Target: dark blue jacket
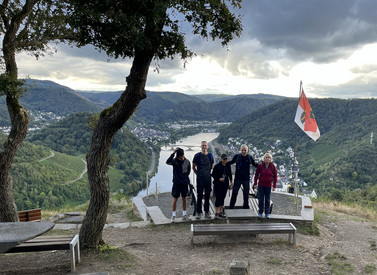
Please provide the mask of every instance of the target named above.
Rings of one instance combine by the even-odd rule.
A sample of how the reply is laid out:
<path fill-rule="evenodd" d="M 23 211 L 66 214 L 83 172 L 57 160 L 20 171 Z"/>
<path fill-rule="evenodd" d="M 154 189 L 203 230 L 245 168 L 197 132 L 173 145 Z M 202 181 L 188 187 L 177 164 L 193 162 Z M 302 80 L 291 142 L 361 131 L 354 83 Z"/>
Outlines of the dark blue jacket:
<path fill-rule="evenodd" d="M 230 162 L 227 163 L 230 165 L 236 163 L 235 180 L 245 181 L 249 181 L 250 179 L 250 165 L 257 167 L 258 165 L 254 160 L 252 156 L 248 154 L 246 156 L 242 156 L 242 154 L 240 153 L 235 155 L 234 156 Z"/>

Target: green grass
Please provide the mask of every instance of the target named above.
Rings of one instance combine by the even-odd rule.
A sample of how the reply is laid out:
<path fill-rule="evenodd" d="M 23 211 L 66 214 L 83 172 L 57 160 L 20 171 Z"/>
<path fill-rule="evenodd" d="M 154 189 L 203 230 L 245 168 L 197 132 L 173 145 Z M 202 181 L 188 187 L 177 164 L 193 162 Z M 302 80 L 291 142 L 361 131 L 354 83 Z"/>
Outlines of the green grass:
<path fill-rule="evenodd" d="M 106 261 L 107 263 L 110 262 L 116 265 L 118 268 L 127 269 L 137 264 L 137 257 L 132 254 L 127 252 L 125 250 L 104 244 L 106 245 L 99 245 L 96 250 L 91 251 L 96 254 L 96 258 L 100 261 Z"/>
<path fill-rule="evenodd" d="M 123 187 L 120 181 L 123 176 L 124 176 L 124 172 L 115 168 L 111 167 L 109 167 L 109 172 L 108 172 L 110 183 L 110 188 L 111 192 L 115 192 L 123 188 Z"/>
<path fill-rule="evenodd" d="M 75 172 L 75 175 L 72 175 L 73 179 L 76 176 L 80 175 L 85 168 L 85 158 L 84 156 L 71 156 L 57 152 L 55 152 L 55 156 L 41 162 L 43 164 L 44 162 L 49 163 L 56 164 L 60 166 L 62 166 Z"/>
<path fill-rule="evenodd" d="M 366 274 L 375 274 L 376 272 L 376 266 L 372 264 L 373 265 L 369 265 L 365 266 L 364 271 Z"/>
<path fill-rule="evenodd" d="M 63 167 L 72 171 L 72 175 L 71 180 L 75 179 L 82 173 L 85 168 L 85 155 L 76 156 L 72 156 L 57 152 L 55 152 L 55 156 L 44 161 L 40 163 L 47 166 L 52 165 L 57 165 Z M 110 188 L 112 193 L 122 188 L 122 185 L 120 181 L 124 174 L 124 172 L 113 167 L 109 167 L 109 172 Z M 88 182 L 86 174 L 82 177 L 84 181 Z"/>
<path fill-rule="evenodd" d="M 344 154 L 342 150 L 336 146 L 334 145 L 323 144 L 319 144 L 315 146 L 314 146 L 311 151 L 310 153 L 312 157 L 315 161 L 314 168 L 317 168 L 324 164 L 325 164 L 339 157 Z"/>
<path fill-rule="evenodd" d="M 351 264 L 346 262 L 346 257 L 343 255 L 337 252 L 333 253 L 335 254 L 330 254 L 325 257 L 325 258 L 330 266 L 331 266 L 332 273 L 338 275 L 351 274 L 354 272 L 354 268 Z"/>
<path fill-rule="evenodd" d="M 281 263 L 283 262 L 279 259 L 275 258 L 271 257 L 273 258 L 268 258 L 267 261 L 268 264 L 277 265 L 283 264 Z"/>

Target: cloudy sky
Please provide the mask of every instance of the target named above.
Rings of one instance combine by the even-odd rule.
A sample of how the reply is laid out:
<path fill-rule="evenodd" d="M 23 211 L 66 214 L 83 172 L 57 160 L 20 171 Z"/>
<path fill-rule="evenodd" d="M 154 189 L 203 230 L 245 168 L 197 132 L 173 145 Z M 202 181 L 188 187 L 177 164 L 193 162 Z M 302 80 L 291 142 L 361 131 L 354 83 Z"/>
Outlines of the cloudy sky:
<path fill-rule="evenodd" d="M 200 55 L 184 65 L 181 59 L 164 61 L 157 64 L 153 63 L 150 69 L 146 89 L 150 91 L 171 91 L 192 94 L 216 93 L 227 94 L 243 94 L 266 93 L 294 97 L 298 97 L 300 80 L 308 97 L 362 98 L 377 97 L 377 0 L 244 0 L 240 12 L 244 28 L 242 37 L 231 42 L 227 48 L 223 48 L 218 41 L 208 41 L 195 37 L 188 33 L 187 40 L 192 49 Z M 21 78 L 27 76 L 31 78 L 51 80 L 76 90 L 105 91 L 119 91 L 125 89 L 125 77 L 129 74 L 130 60 L 114 60 L 108 61 L 106 56 L 89 47 L 79 49 L 71 48 L 65 45 L 59 45 L 59 53 L 36 60 L 29 56 L 21 53 L 17 58 Z M 159 73 L 154 69 L 159 66 Z"/>

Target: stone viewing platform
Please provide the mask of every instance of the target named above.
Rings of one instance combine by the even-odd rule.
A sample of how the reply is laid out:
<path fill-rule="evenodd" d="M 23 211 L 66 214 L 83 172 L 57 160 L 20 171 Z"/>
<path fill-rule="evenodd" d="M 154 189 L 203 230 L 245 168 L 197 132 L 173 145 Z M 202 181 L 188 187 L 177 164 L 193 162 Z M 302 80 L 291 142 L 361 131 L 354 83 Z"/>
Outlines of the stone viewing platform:
<path fill-rule="evenodd" d="M 256 221 L 271 222 L 290 222 L 296 224 L 311 226 L 314 220 L 314 213 L 311 202 L 310 197 L 300 196 L 296 197 L 295 195 L 288 193 L 272 192 L 271 199 L 273 203 L 273 207 L 270 219 L 260 218 L 257 215 L 256 202 L 251 202 L 257 198 L 250 196 L 250 209 L 242 209 L 242 193 L 240 192 L 237 201 L 235 209 L 226 209 L 229 204 L 229 196 L 227 196 L 225 203 L 225 213 L 228 219 L 214 219 L 214 198 L 211 199 L 210 208 L 211 219 L 202 218 L 197 220 L 193 214 L 195 209 L 191 203 L 191 197 L 187 199 L 187 214 L 191 216 L 185 221 L 181 220 L 182 214 L 181 199 L 178 200 L 177 209 L 177 219 L 173 222 L 200 222 L 209 221 L 218 223 L 233 222 L 252 222 Z M 171 205 L 172 199 L 170 191 L 165 193 L 154 194 L 143 197 L 135 197 L 133 200 L 135 210 L 144 220 L 148 220 L 158 225 L 171 223 Z"/>

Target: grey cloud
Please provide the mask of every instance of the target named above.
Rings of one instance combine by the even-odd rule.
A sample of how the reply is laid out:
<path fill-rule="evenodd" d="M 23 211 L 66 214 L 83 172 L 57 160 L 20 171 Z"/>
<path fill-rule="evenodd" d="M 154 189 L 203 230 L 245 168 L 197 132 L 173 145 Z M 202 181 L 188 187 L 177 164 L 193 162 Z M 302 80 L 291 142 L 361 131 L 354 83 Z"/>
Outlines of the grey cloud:
<path fill-rule="evenodd" d="M 311 86 L 315 90 L 311 91 L 318 97 L 346 98 L 368 98 L 377 97 L 377 91 L 376 87 L 377 85 L 377 81 L 373 79 L 367 79 L 362 76 L 353 80 L 343 84 L 344 85 L 330 86 Z"/>
<path fill-rule="evenodd" d="M 359 0 L 355 1 L 345 0 L 319 0 L 315 1 L 287 0 L 278 1 L 268 0 L 263 1 L 255 0 L 243 2 L 243 10 L 245 30 L 244 35 L 250 37 L 258 39 L 264 46 L 279 49 L 286 49 L 290 58 L 298 60 L 311 60 L 315 62 L 329 62 L 349 55 L 351 51 L 363 44 L 377 41 L 377 18 L 376 14 L 377 6 L 377 2 L 373 0 Z"/>
<path fill-rule="evenodd" d="M 190 37 L 189 43 L 196 51 L 212 57 L 220 64 L 234 75 L 245 74 L 248 69 L 251 77 L 265 79 L 289 74 L 288 71 L 294 62 L 311 61 L 317 63 L 329 63 L 340 59 L 349 57 L 356 49 L 368 43 L 377 42 L 377 2 L 373 0 L 318 0 L 314 1 L 288 0 L 275 1 L 271 0 L 247 0 L 242 3 L 241 13 L 243 20 L 244 29 L 242 37 L 232 41 L 229 46 L 229 53 L 217 43 L 206 41 L 198 37 Z M 274 61 L 288 66 L 280 71 L 270 65 Z"/>
<path fill-rule="evenodd" d="M 377 64 L 364 64 L 364 65 L 352 68 L 350 72 L 362 74 L 367 74 L 373 72 L 377 72 Z"/>

